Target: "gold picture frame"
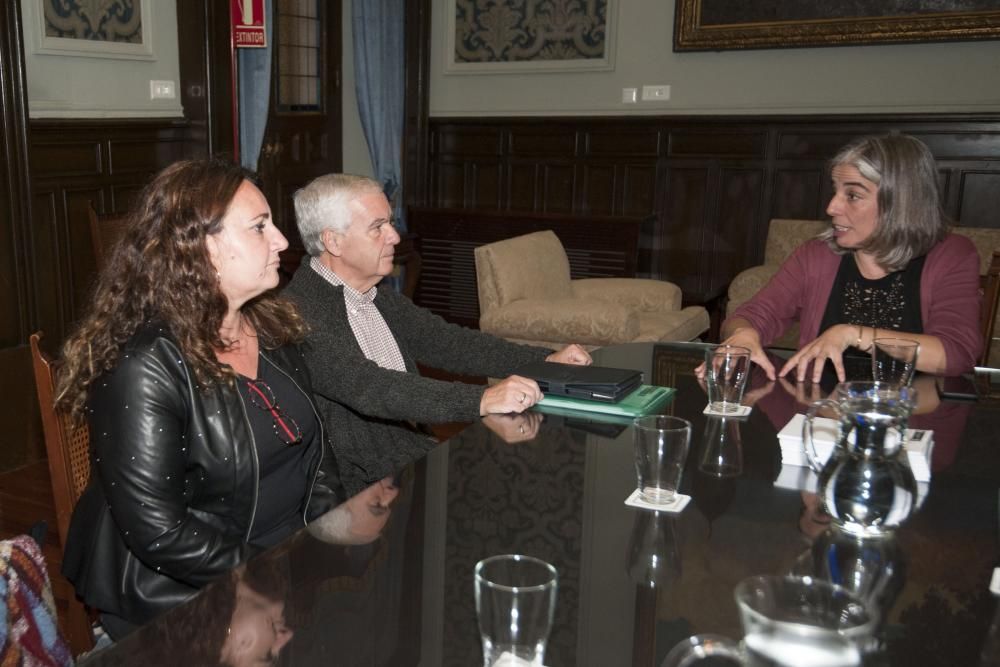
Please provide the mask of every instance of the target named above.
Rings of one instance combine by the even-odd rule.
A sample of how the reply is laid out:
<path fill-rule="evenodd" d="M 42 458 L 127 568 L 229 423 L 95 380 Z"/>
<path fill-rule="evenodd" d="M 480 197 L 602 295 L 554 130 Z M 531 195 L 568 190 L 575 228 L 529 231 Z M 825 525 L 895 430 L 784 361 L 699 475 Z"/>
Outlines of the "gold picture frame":
<path fill-rule="evenodd" d="M 898 0 L 880 5 L 880 16 L 853 16 L 847 8 L 856 4 L 846 0 L 827 0 L 806 11 L 809 17 L 794 16 L 795 10 L 780 2 L 735 3 L 730 0 L 675 0 L 674 51 L 726 50 L 826 46 L 994 39 L 1000 38 L 1000 8 L 994 0 L 955 0 L 952 4 L 956 9 L 914 14 L 913 7 L 920 0 Z"/>

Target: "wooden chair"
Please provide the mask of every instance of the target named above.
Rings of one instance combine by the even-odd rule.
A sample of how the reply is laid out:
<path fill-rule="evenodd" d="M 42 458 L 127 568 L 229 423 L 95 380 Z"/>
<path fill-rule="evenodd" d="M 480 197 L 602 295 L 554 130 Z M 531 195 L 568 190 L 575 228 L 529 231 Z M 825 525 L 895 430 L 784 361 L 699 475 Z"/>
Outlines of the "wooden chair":
<path fill-rule="evenodd" d="M 57 526 L 61 545 L 65 548 L 67 542 L 70 519 L 75 505 L 86 487 L 90 477 L 89 432 L 86 424 L 74 426 L 68 416 L 54 407 L 54 362 L 40 347 L 42 332 L 35 332 L 30 338 L 34 374 L 43 428 L 54 500 Z M 75 654 L 79 654 L 93 648 L 93 638 L 89 616 L 84 605 L 75 599 L 70 599 L 68 605 L 65 633 Z"/>
<path fill-rule="evenodd" d="M 1000 250 L 993 250 L 990 264 L 985 274 L 980 277 L 982 297 L 981 320 L 981 328 L 983 336 L 984 346 L 978 362 L 979 366 L 988 366 L 991 350 L 1000 297 Z"/>
<path fill-rule="evenodd" d="M 95 260 L 98 271 L 102 269 L 110 254 L 113 247 L 124 235 L 127 225 L 127 215 L 120 213 L 111 213 L 101 214 L 97 212 L 91 202 L 88 207 L 89 223 Z"/>

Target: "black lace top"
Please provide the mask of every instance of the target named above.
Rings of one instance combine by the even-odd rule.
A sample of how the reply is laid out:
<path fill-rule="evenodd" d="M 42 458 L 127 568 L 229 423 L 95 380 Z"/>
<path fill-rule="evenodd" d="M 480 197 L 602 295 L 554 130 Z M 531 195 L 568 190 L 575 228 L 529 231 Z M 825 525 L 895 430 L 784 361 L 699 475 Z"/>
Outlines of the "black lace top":
<path fill-rule="evenodd" d="M 923 332 L 920 298 L 920 283 L 925 257 L 921 256 L 909 262 L 905 268 L 881 278 L 872 280 L 864 277 L 859 270 L 853 254 L 845 254 L 842 258 L 820 326 L 821 333 L 835 324 L 853 324 L 918 334 Z"/>

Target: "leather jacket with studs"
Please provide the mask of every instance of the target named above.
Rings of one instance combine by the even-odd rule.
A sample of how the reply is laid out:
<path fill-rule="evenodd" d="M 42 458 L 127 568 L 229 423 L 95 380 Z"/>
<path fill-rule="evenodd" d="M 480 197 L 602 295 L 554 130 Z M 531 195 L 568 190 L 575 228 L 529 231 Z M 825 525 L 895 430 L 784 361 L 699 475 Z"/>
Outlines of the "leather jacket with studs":
<path fill-rule="evenodd" d="M 136 333 L 123 349 L 115 368 L 91 384 L 87 407 L 91 447 L 92 479 L 73 512 L 62 570 L 86 604 L 135 624 L 144 623 L 188 598 L 200 588 L 249 558 L 255 548 L 248 543 L 257 507 L 258 463 L 244 403 L 236 387 L 222 383 L 206 389 L 199 386 L 166 328 L 151 323 Z M 302 503 L 302 525 L 344 500 L 333 452 L 325 443 L 321 419 L 313 441 L 301 443 L 308 448 L 312 483 Z M 311 384 L 301 356 L 294 345 L 262 352 L 261 363 L 269 363 L 291 378 L 312 404 Z"/>

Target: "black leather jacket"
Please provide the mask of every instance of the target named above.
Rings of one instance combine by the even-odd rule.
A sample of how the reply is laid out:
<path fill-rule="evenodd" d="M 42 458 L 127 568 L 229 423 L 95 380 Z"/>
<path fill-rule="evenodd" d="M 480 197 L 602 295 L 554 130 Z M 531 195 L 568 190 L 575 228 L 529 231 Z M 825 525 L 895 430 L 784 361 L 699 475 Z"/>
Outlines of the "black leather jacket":
<path fill-rule="evenodd" d="M 92 383 L 88 402 L 93 478 L 74 511 L 64 557 L 63 572 L 89 606 L 139 625 L 185 600 L 200 588 L 247 559 L 252 549 L 247 540 L 253 526 L 258 490 L 258 461 L 243 401 L 237 389 L 219 384 L 206 391 L 199 387 L 166 328 L 150 324 L 137 332 L 124 348 L 115 369 Z M 304 524 L 343 500 L 333 453 L 326 447 L 321 425 L 313 441 L 301 444 L 311 450 L 313 483 L 302 507 Z M 311 386 L 302 358 L 294 346 L 263 352 L 261 363 L 270 363 L 291 378 L 311 402 Z"/>

